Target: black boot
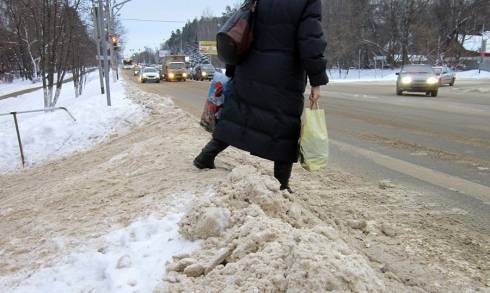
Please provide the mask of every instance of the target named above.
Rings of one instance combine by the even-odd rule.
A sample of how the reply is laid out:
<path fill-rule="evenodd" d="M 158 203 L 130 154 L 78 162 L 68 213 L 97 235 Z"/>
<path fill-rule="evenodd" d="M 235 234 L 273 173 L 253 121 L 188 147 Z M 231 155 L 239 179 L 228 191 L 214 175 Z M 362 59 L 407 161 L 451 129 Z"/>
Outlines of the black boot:
<path fill-rule="evenodd" d="M 220 141 L 213 138 L 202 150 L 200 154 L 195 158 L 193 162 L 194 166 L 200 169 L 215 169 L 214 158 L 221 152 L 229 146 L 225 143 Z"/>
<path fill-rule="evenodd" d="M 289 178 L 290 180 L 293 164 L 291 163 L 275 162 L 274 165 L 274 176 L 280 183 L 280 190 L 287 190 L 291 193 L 293 192 L 292 191 L 289 186 Z"/>

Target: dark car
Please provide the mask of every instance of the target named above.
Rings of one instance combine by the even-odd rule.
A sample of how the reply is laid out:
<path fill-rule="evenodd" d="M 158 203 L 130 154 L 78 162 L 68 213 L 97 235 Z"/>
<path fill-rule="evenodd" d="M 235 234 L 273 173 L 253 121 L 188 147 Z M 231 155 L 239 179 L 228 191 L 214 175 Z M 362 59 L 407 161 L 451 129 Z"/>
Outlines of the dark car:
<path fill-rule="evenodd" d="M 213 65 L 209 64 L 200 64 L 202 65 L 198 65 L 194 70 L 194 73 L 193 78 L 196 80 L 212 80 L 216 71 Z"/>
<path fill-rule="evenodd" d="M 404 66 L 398 75 L 396 86 L 396 95 L 402 95 L 404 91 L 407 92 L 424 92 L 428 96 L 436 97 L 438 95 L 439 83 L 439 79 L 433 69 L 431 65 L 424 65 L 408 65 Z"/>

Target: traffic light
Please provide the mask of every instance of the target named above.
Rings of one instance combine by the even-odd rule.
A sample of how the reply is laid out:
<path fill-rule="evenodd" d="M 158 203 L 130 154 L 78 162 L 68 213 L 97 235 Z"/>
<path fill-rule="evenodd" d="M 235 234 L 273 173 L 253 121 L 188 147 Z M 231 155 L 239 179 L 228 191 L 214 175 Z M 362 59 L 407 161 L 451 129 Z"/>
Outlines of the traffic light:
<path fill-rule="evenodd" d="M 111 42 L 114 49 L 118 49 L 118 38 L 116 36 L 112 36 L 111 38 Z"/>

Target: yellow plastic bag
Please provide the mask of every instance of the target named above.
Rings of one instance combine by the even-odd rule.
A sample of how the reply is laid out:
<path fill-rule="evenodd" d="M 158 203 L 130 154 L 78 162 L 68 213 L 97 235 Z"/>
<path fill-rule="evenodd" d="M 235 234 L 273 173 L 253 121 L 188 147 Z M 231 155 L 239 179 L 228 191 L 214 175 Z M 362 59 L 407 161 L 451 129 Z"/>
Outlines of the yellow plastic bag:
<path fill-rule="evenodd" d="M 312 105 L 311 109 L 306 108 L 303 116 L 302 127 L 300 142 L 300 159 L 302 167 L 309 171 L 317 171 L 325 168 L 328 160 L 329 152 L 329 143 L 325 115 L 325 111 L 319 108 L 318 104 Z"/>

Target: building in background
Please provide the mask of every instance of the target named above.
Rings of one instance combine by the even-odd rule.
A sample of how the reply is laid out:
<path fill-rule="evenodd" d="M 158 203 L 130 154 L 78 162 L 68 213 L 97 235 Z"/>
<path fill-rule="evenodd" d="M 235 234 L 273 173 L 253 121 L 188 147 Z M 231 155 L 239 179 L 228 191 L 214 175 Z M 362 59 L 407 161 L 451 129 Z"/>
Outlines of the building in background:
<path fill-rule="evenodd" d="M 479 69 L 483 70 L 490 71 L 490 48 L 489 44 L 490 34 L 490 30 L 483 33 L 476 35 L 472 35 L 460 36 L 460 42 L 464 50 L 464 53 L 460 59 L 460 63 L 466 67 L 461 69 Z"/>

